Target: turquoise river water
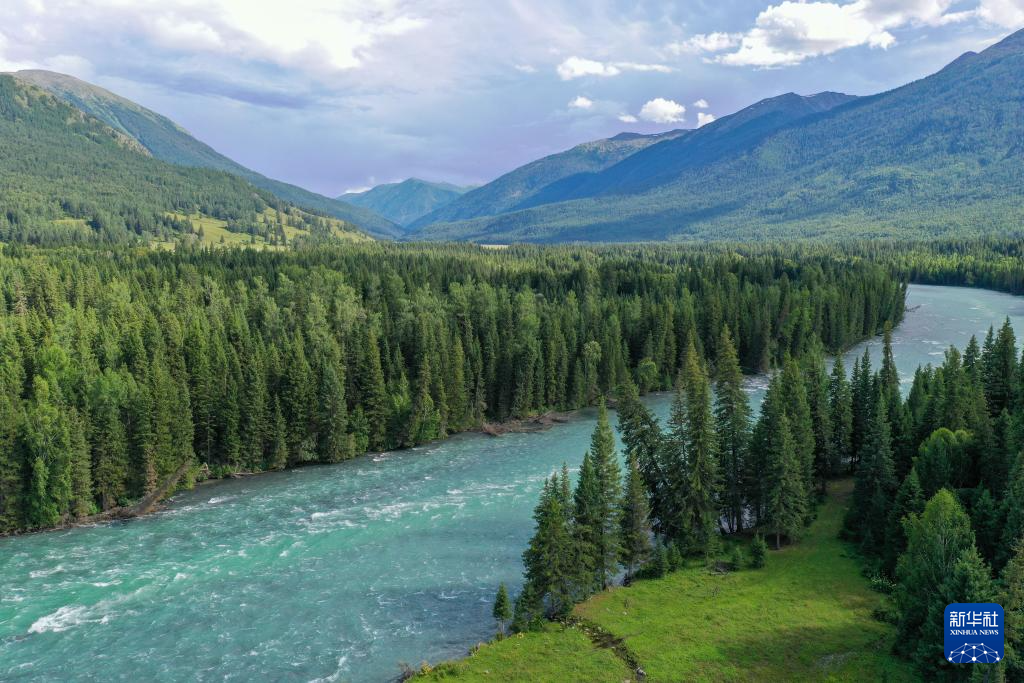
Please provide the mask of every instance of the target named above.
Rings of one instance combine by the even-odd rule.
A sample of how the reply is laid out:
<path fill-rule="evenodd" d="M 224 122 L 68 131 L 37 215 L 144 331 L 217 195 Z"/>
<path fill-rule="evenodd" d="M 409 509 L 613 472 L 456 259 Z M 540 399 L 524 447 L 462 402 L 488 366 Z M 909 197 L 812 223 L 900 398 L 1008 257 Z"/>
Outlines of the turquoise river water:
<path fill-rule="evenodd" d="M 517 589 L 521 581 L 521 554 L 532 532 L 531 513 L 543 479 L 564 462 L 578 467 L 596 418 L 593 411 L 583 411 L 547 432 L 493 437 L 467 433 L 427 447 L 366 457 L 334 466 L 314 467 L 216 483 L 175 496 L 165 510 L 142 519 L 0 540 L 0 681 L 46 681 L 388 681 L 399 675 L 399 662 L 435 661 L 459 656 L 494 632 L 490 606 L 499 581 Z M 906 384 L 917 365 L 940 361 L 945 347 L 963 344 L 1009 315 L 1019 332 L 1024 332 L 1024 299 L 977 289 L 912 286 L 908 298 L 908 315 L 894 335 L 896 358 Z M 671 398 L 657 394 L 646 399 L 664 420 Z M 749 389 L 759 403 L 765 378 L 751 378 Z M 870 341 L 877 365 L 879 341 Z"/>

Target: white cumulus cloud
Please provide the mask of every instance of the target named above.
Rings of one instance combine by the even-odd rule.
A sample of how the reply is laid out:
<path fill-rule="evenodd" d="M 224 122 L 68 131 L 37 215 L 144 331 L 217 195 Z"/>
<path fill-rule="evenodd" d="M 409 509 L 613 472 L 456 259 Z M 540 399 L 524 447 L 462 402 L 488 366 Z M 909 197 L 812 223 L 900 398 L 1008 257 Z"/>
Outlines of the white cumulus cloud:
<path fill-rule="evenodd" d="M 1012 29 L 1024 26 L 1024 0 L 981 0 L 976 15 L 986 22 L 999 26 Z"/>
<path fill-rule="evenodd" d="M 617 119 L 621 122 L 630 124 L 639 122 L 636 116 L 629 114 L 620 114 Z"/>
<path fill-rule="evenodd" d="M 936 26 L 962 22 L 974 18 L 1005 27 L 1024 25 L 1024 0 L 980 0 L 974 8 L 962 9 L 963 3 L 955 0 L 853 0 L 848 2 L 785 0 L 761 10 L 750 29 L 740 34 L 718 32 L 696 35 L 683 42 L 669 45 L 669 50 L 676 53 L 717 53 L 710 61 L 737 66 L 779 67 L 796 65 L 810 58 L 829 55 L 841 50 L 861 46 L 886 50 L 897 43 L 892 31 L 909 27 Z"/>
<path fill-rule="evenodd" d="M 630 62 L 604 62 L 573 56 L 566 59 L 557 66 L 556 71 L 562 80 L 570 80 L 587 76 L 594 76 L 609 77 L 619 75 L 625 71 L 650 72 L 668 73 L 672 70 L 668 67 L 660 64 L 649 64 Z"/>
<path fill-rule="evenodd" d="M 698 112 L 697 117 L 697 124 L 698 128 L 703 126 L 716 120 L 715 116 L 709 113 L 703 112 Z"/>
<path fill-rule="evenodd" d="M 666 48 L 674 54 L 696 54 L 706 52 L 717 52 L 738 46 L 743 34 L 736 33 L 714 32 L 709 34 L 697 34 L 684 41 L 671 43 Z"/>
<path fill-rule="evenodd" d="M 702 109 L 706 109 L 710 106 L 706 99 L 701 98 L 694 102 L 693 105 L 695 108 Z"/>
<path fill-rule="evenodd" d="M 567 104 L 570 108 L 583 109 L 590 109 L 594 103 L 591 99 L 583 96 L 577 96 Z"/>
<path fill-rule="evenodd" d="M 672 100 L 659 97 L 648 101 L 644 104 L 639 113 L 639 117 L 644 120 L 657 123 L 677 123 L 682 121 L 686 110 L 684 106 Z"/>

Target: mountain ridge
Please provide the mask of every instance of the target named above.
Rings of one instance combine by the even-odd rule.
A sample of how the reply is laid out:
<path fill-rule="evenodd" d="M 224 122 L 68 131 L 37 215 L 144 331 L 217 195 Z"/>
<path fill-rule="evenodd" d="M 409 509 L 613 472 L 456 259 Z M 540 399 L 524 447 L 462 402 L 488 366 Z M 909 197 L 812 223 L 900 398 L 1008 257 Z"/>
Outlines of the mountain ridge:
<path fill-rule="evenodd" d="M 653 144 L 692 133 L 692 130 L 672 130 L 649 135 L 621 133 L 611 138 L 585 142 L 564 151 L 546 156 L 519 167 L 483 186 L 471 190 L 449 204 L 412 222 L 409 228 L 414 234 L 425 226 L 433 223 L 496 214 L 513 208 L 551 183 L 585 171 L 605 168 Z"/>
<path fill-rule="evenodd" d="M 934 74 L 888 91 L 839 103 L 822 112 L 812 112 L 720 154 L 702 157 L 697 164 L 685 160 L 661 176 L 651 158 L 694 144 L 698 135 L 649 147 L 588 179 L 571 199 L 525 207 L 495 216 L 424 226 L 416 236 L 423 239 L 463 239 L 503 243 L 513 242 L 751 239 L 860 236 L 929 236 L 959 232 L 975 234 L 1005 231 L 1024 222 L 1022 158 L 1024 150 L 1024 30 L 974 55 L 963 55 Z M 637 172 L 635 176 L 624 175 L 624 168 Z M 546 199 L 541 191 L 533 201 Z"/>
<path fill-rule="evenodd" d="M 463 187 L 448 183 L 427 181 L 417 178 L 409 178 L 399 182 L 381 184 L 362 192 L 352 192 L 341 195 L 336 199 L 372 210 L 399 225 L 404 226 L 421 217 L 449 203 L 474 188 Z"/>
<path fill-rule="evenodd" d="M 170 119 L 106 89 L 68 75 L 44 70 L 24 70 L 10 74 L 15 78 L 47 91 L 72 106 L 101 121 L 110 127 L 134 138 L 155 157 L 172 164 L 224 171 L 243 178 L 257 187 L 270 192 L 279 198 L 302 208 L 314 210 L 353 224 L 378 237 L 396 237 L 402 232 L 399 226 L 363 207 L 358 207 L 314 193 L 297 186 L 270 178 L 248 168 L 221 154 Z"/>

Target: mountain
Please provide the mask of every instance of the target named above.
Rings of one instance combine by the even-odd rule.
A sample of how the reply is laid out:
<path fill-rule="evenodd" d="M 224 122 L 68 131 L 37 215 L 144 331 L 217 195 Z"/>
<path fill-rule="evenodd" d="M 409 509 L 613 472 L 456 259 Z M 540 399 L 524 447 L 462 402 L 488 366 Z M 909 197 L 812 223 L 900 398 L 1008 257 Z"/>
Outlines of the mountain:
<path fill-rule="evenodd" d="M 382 184 L 363 192 L 342 194 L 338 200 L 369 209 L 397 224 L 404 226 L 425 215 L 450 203 L 473 188 L 462 187 L 446 183 L 430 182 L 413 178 L 398 183 Z"/>
<path fill-rule="evenodd" d="M 758 239 L 809 237 L 888 236 L 922 237 L 940 234 L 997 233 L 1021 228 L 1024 216 L 1024 30 L 977 54 L 965 54 L 936 74 L 884 93 L 852 99 L 832 94 L 813 96 L 801 116 L 793 95 L 768 100 L 673 141 L 659 143 L 603 170 L 534 193 L 534 205 L 511 210 L 501 215 L 425 226 L 417 238 L 509 242 Z M 758 109 L 778 109 L 782 105 L 782 115 L 758 116 Z"/>
<path fill-rule="evenodd" d="M 111 127 L 48 92 L 10 75 L 0 75 L 0 202 L 0 241 L 61 243 L 86 240 L 127 241 L 140 238 L 169 244 L 186 234 L 205 241 L 278 245 L 299 235 L 366 239 L 350 223 L 309 213 L 287 203 L 234 174 L 212 169 L 181 166 L 161 161 L 134 137 Z"/>
<path fill-rule="evenodd" d="M 805 97 L 790 93 L 760 101 L 736 113 L 722 118 L 693 131 L 690 135 L 660 142 L 630 156 L 600 172 L 574 175 L 545 187 L 528 201 L 520 204 L 519 209 L 572 199 L 607 194 L 637 193 L 670 182 L 687 169 L 700 167 L 714 160 L 749 148 L 779 129 L 812 115 L 822 113 L 857 98 L 832 91 Z"/>
<path fill-rule="evenodd" d="M 518 168 L 481 187 L 471 190 L 447 205 L 413 222 L 410 228 L 415 231 L 433 223 L 448 222 L 498 214 L 516 209 L 536 193 L 552 183 L 576 174 L 600 171 L 656 143 L 689 135 L 692 131 L 674 130 L 652 135 L 623 133 L 611 138 L 581 144 L 564 152 L 548 156 Z"/>
<path fill-rule="evenodd" d="M 378 237 L 393 237 L 402 233 L 400 227 L 367 209 L 326 197 L 283 182 L 268 178 L 231 160 L 200 141 L 169 119 L 104 89 L 67 75 L 41 70 L 26 70 L 13 74 L 17 78 L 49 92 L 72 106 L 101 121 L 117 131 L 134 139 L 158 159 L 177 165 L 221 170 L 243 178 L 257 187 L 268 191 L 288 203 L 351 223 Z"/>

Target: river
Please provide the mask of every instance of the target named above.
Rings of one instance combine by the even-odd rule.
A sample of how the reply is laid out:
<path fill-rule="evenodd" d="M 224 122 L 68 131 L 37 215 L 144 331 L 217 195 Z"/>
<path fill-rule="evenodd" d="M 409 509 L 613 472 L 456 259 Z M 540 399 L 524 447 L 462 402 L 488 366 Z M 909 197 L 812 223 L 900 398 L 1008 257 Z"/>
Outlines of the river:
<path fill-rule="evenodd" d="M 398 675 L 400 660 L 414 664 L 460 656 L 495 631 L 490 608 L 499 581 L 516 590 L 521 582 L 521 554 L 532 532 L 531 514 L 543 479 L 564 461 L 576 467 L 588 445 L 596 414 L 591 409 L 545 432 L 494 437 L 464 434 L 430 446 L 362 458 L 334 466 L 313 467 L 215 483 L 175 496 L 166 510 L 142 519 L 0 540 L 0 680 L 85 681 L 89 680 L 386 681 Z M 893 335 L 896 360 L 906 388 L 917 365 L 939 362 L 950 343 L 960 347 L 1009 315 L 1018 331 L 1024 331 L 1024 298 L 975 289 L 911 286 L 906 319 Z M 664 421 L 671 397 L 657 394 L 646 399 Z M 755 402 L 763 396 L 764 378 L 752 378 L 748 386 Z M 877 369 L 879 340 L 870 341 Z"/>

